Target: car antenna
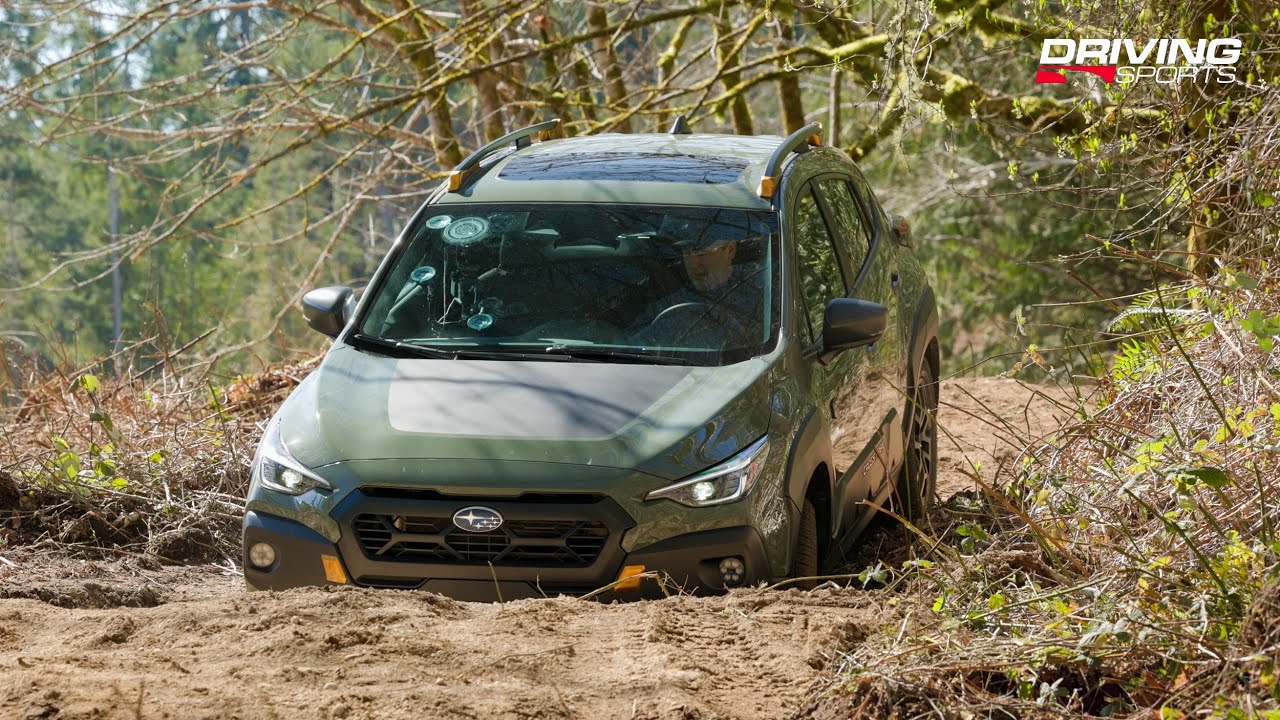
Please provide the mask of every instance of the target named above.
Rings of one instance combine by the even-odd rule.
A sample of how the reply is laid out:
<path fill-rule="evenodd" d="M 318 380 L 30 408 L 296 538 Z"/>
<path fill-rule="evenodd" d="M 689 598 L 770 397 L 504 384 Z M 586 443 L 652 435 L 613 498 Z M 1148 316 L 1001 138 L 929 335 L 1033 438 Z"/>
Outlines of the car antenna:
<path fill-rule="evenodd" d="M 676 135 L 685 135 L 692 134 L 691 128 L 685 115 L 682 114 L 677 116 L 668 131 L 669 134 Z"/>

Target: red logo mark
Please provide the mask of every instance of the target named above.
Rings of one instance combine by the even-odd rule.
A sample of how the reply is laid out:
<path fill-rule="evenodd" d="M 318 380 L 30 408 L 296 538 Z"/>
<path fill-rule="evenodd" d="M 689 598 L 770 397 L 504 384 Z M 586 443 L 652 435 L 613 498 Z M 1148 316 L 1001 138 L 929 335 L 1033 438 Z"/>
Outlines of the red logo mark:
<path fill-rule="evenodd" d="M 1102 78 L 1106 83 L 1114 83 L 1117 71 L 1117 66 L 1040 66 L 1035 76 L 1035 84 L 1058 84 L 1066 82 L 1065 72 L 1074 71 L 1090 73 Z"/>

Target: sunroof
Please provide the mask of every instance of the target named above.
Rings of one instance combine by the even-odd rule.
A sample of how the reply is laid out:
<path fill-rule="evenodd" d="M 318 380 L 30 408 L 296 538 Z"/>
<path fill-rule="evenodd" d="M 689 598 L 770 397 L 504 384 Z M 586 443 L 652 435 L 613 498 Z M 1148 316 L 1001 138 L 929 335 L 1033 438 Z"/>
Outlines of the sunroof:
<path fill-rule="evenodd" d="M 747 162 L 739 159 L 655 153 L 625 152 L 594 152 L 590 153 L 543 153 L 512 157 L 503 168 L 497 177 L 508 180 L 587 180 L 636 181 L 717 184 L 733 182 L 740 177 L 747 166 Z"/>

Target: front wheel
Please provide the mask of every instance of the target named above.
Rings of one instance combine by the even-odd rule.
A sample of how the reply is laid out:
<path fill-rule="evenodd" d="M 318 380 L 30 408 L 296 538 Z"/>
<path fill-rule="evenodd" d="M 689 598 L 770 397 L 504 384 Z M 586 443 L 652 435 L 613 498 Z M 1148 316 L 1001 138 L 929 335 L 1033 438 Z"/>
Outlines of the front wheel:
<path fill-rule="evenodd" d="M 818 559 L 819 551 L 818 542 L 816 509 L 811 500 L 806 498 L 799 521 L 799 528 L 792 576 L 796 578 L 812 578 L 818 574 Z M 816 581 L 811 579 L 797 581 L 793 586 L 810 591 L 816 586 Z"/>
<path fill-rule="evenodd" d="M 908 409 L 910 420 L 907 426 L 906 451 L 903 465 L 897 486 L 897 505 L 901 516 L 909 521 L 916 521 L 925 514 L 932 503 L 936 490 L 937 458 L 937 412 L 939 401 L 939 385 L 932 367 L 925 360 L 911 394 L 912 402 Z"/>

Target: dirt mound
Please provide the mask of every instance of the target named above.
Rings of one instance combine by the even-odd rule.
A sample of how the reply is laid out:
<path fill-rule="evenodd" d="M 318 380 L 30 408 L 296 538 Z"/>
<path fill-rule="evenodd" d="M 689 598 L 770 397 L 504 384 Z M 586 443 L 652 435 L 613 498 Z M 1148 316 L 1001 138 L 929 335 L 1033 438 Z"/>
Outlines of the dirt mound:
<path fill-rule="evenodd" d="M 745 590 L 719 598 L 683 598 L 615 605 L 563 598 L 490 605 L 457 602 L 422 593 L 341 588 L 246 594 L 230 588 L 223 598 L 137 609 L 67 610 L 28 600 L 6 600 L 0 623 L 0 717 L 148 716 L 179 707 L 184 717 L 615 717 L 660 718 L 779 717 L 798 709 L 815 674 L 843 650 L 873 632 L 888 632 L 894 616 L 882 612 L 874 594 L 851 590 L 783 591 Z"/>
<path fill-rule="evenodd" d="M 156 589 L 127 582 L 117 583 L 103 583 L 91 581 L 54 581 L 25 586 L 7 586 L 0 589 L 0 598 L 26 598 L 38 600 L 63 608 L 95 608 L 100 609 L 122 607 L 153 607 L 161 604 L 161 594 Z"/>

